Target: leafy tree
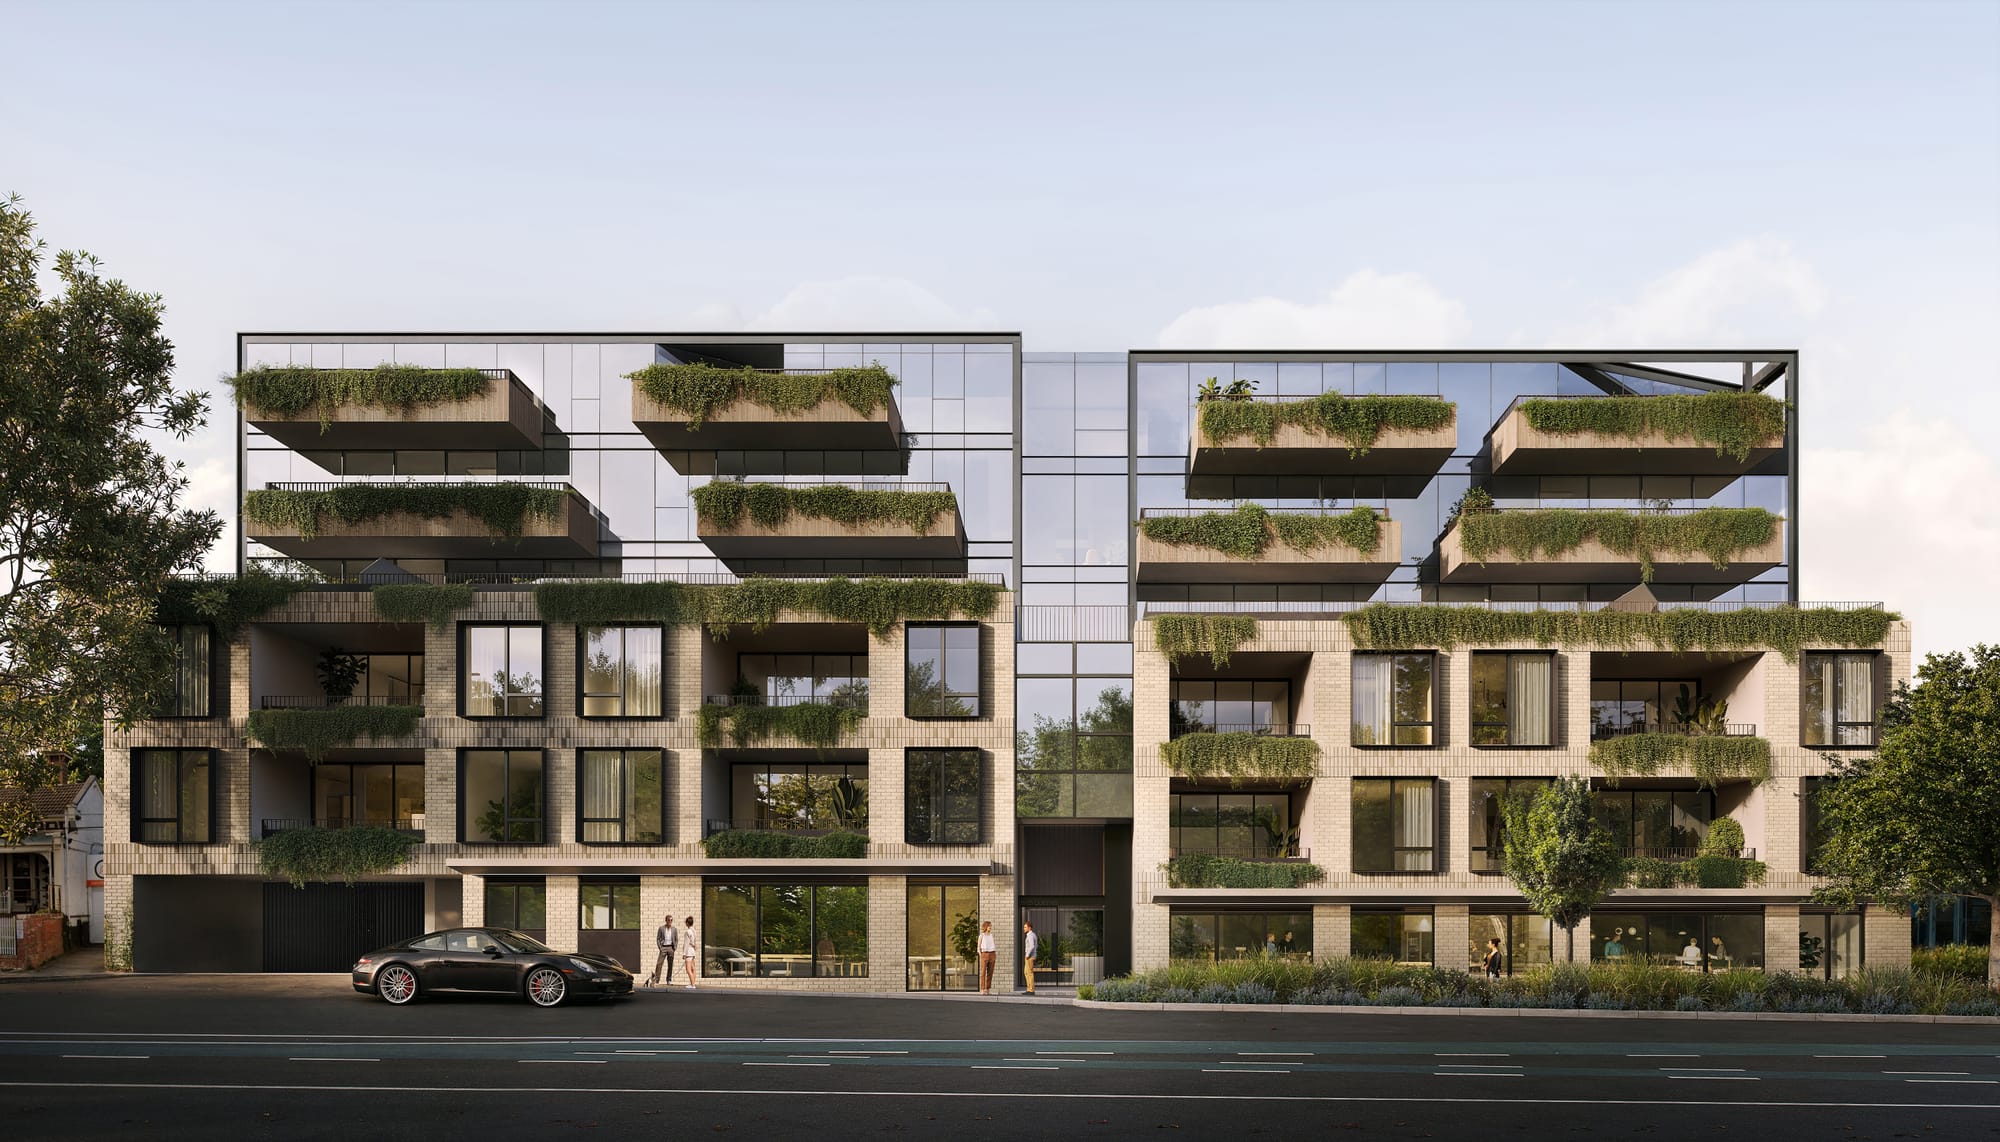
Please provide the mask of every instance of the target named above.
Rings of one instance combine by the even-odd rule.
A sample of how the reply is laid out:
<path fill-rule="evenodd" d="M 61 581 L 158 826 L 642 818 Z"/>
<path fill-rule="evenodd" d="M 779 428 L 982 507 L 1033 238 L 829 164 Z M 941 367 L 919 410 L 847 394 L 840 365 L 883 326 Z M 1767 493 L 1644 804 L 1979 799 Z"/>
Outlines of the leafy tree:
<path fill-rule="evenodd" d="M 2000 647 L 1981 644 L 1966 652 L 1928 655 L 1917 686 L 1901 685 L 1883 712 L 1881 746 L 1873 756 L 1828 756 L 1835 780 L 1822 784 L 1816 798 L 1825 840 L 1816 855 L 1815 868 L 1833 881 L 1816 895 L 1828 903 L 1851 904 L 1868 898 L 1905 902 L 1931 897 L 1963 896 L 1986 901 L 2000 918 Z M 1988 945 L 1988 986 L 2000 987 L 2000 923 L 1995 923 Z"/>
<path fill-rule="evenodd" d="M 1618 842 L 1593 813 L 1593 801 L 1587 780 L 1568 776 L 1533 791 L 1510 796 L 1504 803 L 1503 869 L 1531 907 L 1567 932 L 1567 960 L 1575 961 L 1574 928 L 1624 877 L 1624 866 Z"/>
<path fill-rule="evenodd" d="M 45 247 L 35 239 L 33 219 L 11 198 L 0 204 L 0 484 L 7 492 L 0 500 L 0 783 L 34 788 L 63 778 L 108 711 L 125 721 L 159 704 L 170 681 L 173 646 L 155 622 L 155 604 L 170 574 L 194 569 L 221 532 L 218 516 L 179 507 L 188 482 L 179 464 L 170 464 L 148 443 L 149 432 L 184 437 L 205 423 L 205 395 L 172 387 L 172 346 L 161 332 L 161 299 L 99 276 L 97 261 L 80 252 L 60 252 L 53 261 L 62 292 L 44 299 L 37 280 Z M 17 838 L 28 824 L 17 814 L 0 821 L 0 838 Z"/>

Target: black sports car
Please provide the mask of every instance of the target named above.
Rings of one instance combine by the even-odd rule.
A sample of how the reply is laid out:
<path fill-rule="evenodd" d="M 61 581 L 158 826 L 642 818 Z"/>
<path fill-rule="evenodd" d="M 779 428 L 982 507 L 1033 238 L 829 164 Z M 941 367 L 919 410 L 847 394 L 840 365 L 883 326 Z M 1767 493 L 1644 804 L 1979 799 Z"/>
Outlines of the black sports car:
<path fill-rule="evenodd" d="M 420 995 L 438 990 L 518 994 L 539 1007 L 553 1007 L 572 997 L 609 998 L 631 995 L 634 985 L 633 974 L 612 958 L 593 954 L 559 952 L 520 932 L 499 928 L 461 928 L 431 933 L 385 947 L 360 958 L 352 968 L 352 985 L 356 991 L 372 992 L 391 1005 L 409 1004 Z"/>

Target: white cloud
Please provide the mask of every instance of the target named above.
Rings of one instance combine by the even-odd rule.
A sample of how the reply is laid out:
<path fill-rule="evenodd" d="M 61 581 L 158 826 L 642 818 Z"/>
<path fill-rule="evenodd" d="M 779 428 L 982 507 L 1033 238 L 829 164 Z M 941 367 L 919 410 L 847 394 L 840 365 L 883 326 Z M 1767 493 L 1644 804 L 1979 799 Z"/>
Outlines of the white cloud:
<path fill-rule="evenodd" d="M 1782 348 L 1800 344 L 1808 322 L 1825 308 L 1828 294 L 1813 267 L 1784 241 L 1765 237 L 1746 239 L 1702 255 L 1646 284 L 1631 302 L 1609 305 L 1577 326 L 1560 332 L 1549 343 L 1564 348 L 1607 348 L 1628 349 L 1690 347 Z"/>
<path fill-rule="evenodd" d="M 213 510 L 224 521 L 224 528 L 215 545 L 206 553 L 205 568 L 211 571 L 231 571 L 235 569 L 237 498 L 233 458 L 226 455 L 210 455 L 188 460 L 184 473 L 190 482 L 181 497 L 181 507 L 188 510 Z"/>
<path fill-rule="evenodd" d="M 1190 309 L 1173 319 L 1157 336 L 1162 348 L 1195 349 L 1329 349 L 1333 348 L 1384 349 L 1448 346 L 1460 342 L 1468 328 L 1464 304 L 1445 295 L 1421 275 L 1410 273 L 1385 274 L 1366 269 L 1352 273 L 1318 302 L 1298 302 L 1269 296 Z"/>
<path fill-rule="evenodd" d="M 730 303 L 710 303 L 695 310 L 690 327 L 707 330 L 731 329 L 777 331 L 982 331 L 995 329 L 995 314 L 983 308 L 959 309 L 917 283 L 901 278 L 864 275 L 800 283 L 767 310 L 744 317 L 738 307 Z"/>

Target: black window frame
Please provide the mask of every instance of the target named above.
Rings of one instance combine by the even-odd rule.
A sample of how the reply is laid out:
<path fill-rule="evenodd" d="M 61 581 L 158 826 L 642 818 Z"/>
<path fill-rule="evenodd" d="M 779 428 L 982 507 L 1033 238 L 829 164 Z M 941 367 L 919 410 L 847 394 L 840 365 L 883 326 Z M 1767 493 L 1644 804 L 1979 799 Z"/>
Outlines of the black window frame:
<path fill-rule="evenodd" d="M 575 837 L 578 844 L 598 846 L 628 845 L 655 846 L 668 844 L 670 752 L 661 746 L 632 746 L 628 747 L 579 747 L 574 751 L 575 809 Z M 652 754 L 657 758 L 660 785 L 658 838 L 653 840 L 635 840 L 627 838 L 627 788 L 626 771 L 632 754 Z M 585 754 L 616 754 L 620 768 L 619 795 L 619 815 L 611 818 L 585 816 Z M 595 824 L 616 824 L 619 830 L 619 838 L 612 840 L 593 840 L 588 837 L 589 827 Z"/>
<path fill-rule="evenodd" d="M 1444 722 L 1439 719 L 1442 696 L 1443 654 L 1433 649 L 1351 652 L 1348 679 L 1350 692 L 1348 721 L 1350 728 L 1349 743 L 1352 748 L 1361 750 L 1440 749 L 1444 743 Z M 1430 686 L 1431 696 L 1429 705 L 1430 719 L 1426 722 L 1399 722 L 1395 720 L 1393 691 L 1390 697 L 1390 719 L 1387 729 L 1389 738 L 1394 739 L 1398 728 L 1424 726 L 1429 727 L 1431 740 L 1427 743 L 1362 743 L 1354 741 L 1359 725 L 1354 719 L 1353 700 L 1353 662 L 1363 658 L 1393 658 L 1426 656 L 1431 662 Z M 1392 686 L 1394 668 L 1391 664 Z"/>
<path fill-rule="evenodd" d="M 181 704 L 180 677 L 180 632 L 189 629 L 200 629 L 207 632 L 207 660 L 205 672 L 208 680 L 206 713 L 154 713 L 150 720 L 165 721 L 208 721 L 218 717 L 217 702 L 223 675 L 218 665 L 217 647 L 219 638 L 215 625 L 208 623 L 166 623 L 158 625 L 169 633 L 175 645 L 172 684 L 166 699 L 166 709 L 178 709 Z"/>
<path fill-rule="evenodd" d="M 551 657 L 548 624 L 540 622 L 463 621 L 458 624 L 457 638 L 456 691 L 457 715 L 462 719 L 487 722 L 508 721 L 543 721 L 548 717 L 550 698 L 549 664 Z M 467 680 L 468 652 L 471 631 L 476 628 L 523 629 L 531 627 L 539 631 L 541 646 L 541 675 L 540 712 L 533 714 L 471 714 L 467 712 L 467 696 L 469 688 Z M 502 703 L 504 712 L 507 697 L 503 694 Z"/>
<path fill-rule="evenodd" d="M 736 692 L 743 693 L 750 687 L 743 669 L 743 661 L 746 657 L 759 656 L 773 659 L 772 670 L 766 675 L 766 690 L 756 692 L 754 699 L 746 694 L 745 699 L 769 706 L 787 706 L 809 704 L 848 706 L 851 702 L 843 700 L 832 701 L 811 695 L 790 695 L 781 697 L 768 692 L 770 678 L 777 676 L 775 659 L 782 657 L 803 657 L 814 660 L 823 657 L 844 657 L 848 659 L 848 673 L 842 677 L 862 683 L 860 711 L 866 716 L 872 682 L 868 671 L 870 654 L 865 650 L 860 652 L 844 651 L 741 651 L 737 653 L 734 673 Z M 855 673 L 857 659 L 860 664 L 860 673 Z"/>
<path fill-rule="evenodd" d="M 644 908 L 639 877 L 587 874 L 579 878 L 578 888 L 576 925 L 578 932 L 637 932 L 642 929 Z M 586 910 L 590 906 L 585 899 L 585 890 L 603 890 L 605 905 L 611 916 L 611 926 L 602 928 L 588 927 L 585 922 Z M 629 913 L 620 903 L 620 895 L 626 895 L 630 901 Z M 620 922 L 629 919 L 629 927 Z"/>
<path fill-rule="evenodd" d="M 1499 852 L 1483 843 L 1484 838 L 1475 828 L 1475 823 L 1467 816 L 1468 839 L 1468 871 L 1479 876 L 1504 875 L 1504 815 L 1497 820 L 1496 837 L 1499 843 Z M 1467 785 L 1468 811 L 1480 808 L 1483 803 L 1481 798 L 1494 799 L 1494 794 L 1479 792 L 1478 785 L 1482 782 L 1500 782 L 1502 786 L 1497 798 L 1502 800 L 1513 795 L 1517 784 L 1525 786 L 1532 784 L 1545 787 L 1554 783 L 1554 776 L 1520 775 L 1483 775 L 1470 778 Z M 1491 863 L 1491 867 L 1480 867 L 1481 853 Z"/>
<path fill-rule="evenodd" d="M 606 623 L 593 625 L 576 624 L 575 629 L 575 679 L 574 700 L 576 717 L 595 722 L 657 722 L 666 720 L 670 717 L 668 679 L 671 650 L 669 629 L 662 623 Z M 607 695 L 587 693 L 585 685 L 588 632 L 606 630 L 628 631 L 634 629 L 650 629 L 660 631 L 659 714 L 591 714 L 586 712 L 586 701 L 590 698 L 602 698 Z M 624 640 L 621 635 L 619 673 L 622 681 L 626 670 L 627 659 Z M 616 696 L 622 710 L 626 700 L 622 685 Z M 548 704 L 545 692 L 543 705 L 545 712 Z M 545 645 L 544 657 L 546 663 L 547 653 Z"/>
<path fill-rule="evenodd" d="M 1807 875 L 1824 875 L 1814 869 L 1814 860 L 1824 842 L 1825 825 L 1815 800 L 1818 795 L 1840 779 L 1830 775 L 1806 775 L 1800 779 L 1800 871 Z"/>
<path fill-rule="evenodd" d="M 809 795 L 815 768 L 842 768 L 841 774 L 832 780 L 859 781 L 865 804 L 871 767 L 867 761 L 849 761 L 829 760 L 817 757 L 807 760 L 792 760 L 781 754 L 752 761 L 735 761 L 728 764 L 730 828 L 780 828 L 811 832 L 852 831 L 867 833 L 869 820 L 848 824 L 835 816 L 827 820 L 820 820 L 810 816 L 803 822 L 794 821 L 787 825 L 769 826 L 757 810 L 768 803 L 760 797 L 749 806 L 751 817 L 737 817 L 739 806 L 735 803 L 736 773 L 745 769 L 765 774 L 763 785 L 768 788 L 773 767 L 796 766 L 803 768 Z M 767 820 L 778 821 L 787 819 L 773 816 Z M 810 811 L 814 804 L 809 800 L 806 807 Z"/>
<path fill-rule="evenodd" d="M 1288 908 L 1275 904 L 1253 907 L 1231 906 L 1170 906 L 1168 910 L 1168 952 L 1170 962 L 1229 962 L 1220 957 L 1222 920 L 1225 916 L 1237 919 L 1254 918 L 1260 922 L 1251 926 L 1275 935 L 1281 930 L 1293 933 L 1294 939 L 1290 952 L 1280 954 L 1302 957 L 1302 962 L 1315 963 L 1314 944 L 1316 938 L 1314 909 L 1308 904 Z M 1173 951 L 1177 937 L 1175 931 L 1175 920 L 1204 920 L 1210 921 L 1210 931 L 1216 936 L 1205 961 L 1199 956 L 1176 956 Z M 1282 919 L 1303 919 L 1303 925 L 1278 923 Z M 1250 955 L 1238 961 L 1232 956 L 1231 961 L 1242 962 L 1257 959 L 1259 955 Z M 1304 930 L 1304 939 L 1297 938 L 1301 926 Z"/>
<path fill-rule="evenodd" d="M 541 877 L 519 878 L 494 878 L 486 879 L 483 890 L 484 926 L 502 928 L 522 932 L 531 936 L 538 932 L 547 933 L 547 879 Z M 544 919 L 540 926 L 531 926 L 520 924 L 520 896 L 529 890 L 540 895 Z M 492 905 L 496 892 L 511 897 L 512 923 L 498 923 L 492 913 Z"/>
<path fill-rule="evenodd" d="M 978 845 L 983 843 L 988 778 L 985 751 L 974 747 L 909 747 L 904 750 L 905 842 L 912 845 Z M 942 808 L 948 801 L 946 790 L 951 778 L 949 767 L 955 764 L 969 766 L 977 789 L 971 817 L 948 815 Z M 920 819 L 918 812 L 917 762 L 933 755 L 949 755 L 938 758 L 936 770 L 930 774 L 930 803 L 941 808 L 930 817 Z M 920 836 L 920 826 L 941 827 L 949 832 L 951 826 L 970 824 L 969 835 Z"/>
<path fill-rule="evenodd" d="M 1552 650 L 1474 650 L 1468 663 L 1467 695 L 1468 727 L 1468 744 L 1473 748 L 1489 750 L 1528 750 L 1561 748 L 1561 700 L 1558 655 Z M 1497 724 L 1477 721 L 1474 697 L 1478 684 L 1478 663 L 1482 659 L 1501 659 L 1506 694 L 1504 711 L 1511 712 L 1514 703 L 1512 660 L 1516 658 L 1538 658 L 1548 661 L 1549 677 L 1549 741 L 1545 743 L 1517 743 L 1510 740 L 1492 743 L 1480 742 L 1480 729 Z M 1506 737 L 1511 738 L 1511 721 L 1497 723 Z"/>
<path fill-rule="evenodd" d="M 1302 809 L 1302 804 L 1294 799 L 1292 789 L 1232 788 L 1226 789 L 1183 788 L 1170 790 L 1168 797 L 1168 845 L 1170 857 L 1199 853 L 1224 855 L 1220 841 L 1226 829 L 1236 828 L 1221 823 L 1219 799 L 1225 796 L 1246 796 L 1252 798 L 1252 818 L 1254 822 L 1259 806 L 1258 799 L 1283 799 L 1283 821 L 1288 831 L 1296 830 L 1293 813 Z M 1207 849 L 1188 849 L 1181 846 L 1181 831 L 1190 827 L 1180 823 L 1186 812 L 1185 798 L 1208 798 L 1217 802 L 1216 819 L 1213 831 L 1216 841 L 1215 847 Z M 1269 854 L 1257 855 L 1257 835 L 1253 827 L 1245 827 L 1245 832 L 1251 837 L 1253 854 L 1245 860 L 1270 861 L 1286 859 Z M 1208 827 L 1196 826 L 1200 831 L 1209 832 Z"/>
<path fill-rule="evenodd" d="M 1352 872 L 1359 875 L 1439 876 L 1444 870 L 1440 842 L 1444 828 L 1444 801 L 1442 780 L 1434 776 L 1371 776 L 1358 775 L 1350 779 L 1350 859 Z M 1363 867 L 1361 862 L 1359 822 L 1355 818 L 1362 803 L 1357 795 L 1359 785 L 1364 782 L 1383 782 L 1389 784 L 1390 826 L 1390 866 L 1385 868 Z M 1420 784 L 1431 786 L 1432 806 L 1431 844 L 1425 846 L 1396 844 L 1395 792 L 1397 784 Z M 1427 852 L 1430 856 L 1430 867 L 1426 869 L 1395 868 L 1394 862 L 1396 855 L 1404 852 Z"/>
<path fill-rule="evenodd" d="M 1800 698 L 1799 743 L 1802 748 L 1817 750 L 1871 750 L 1879 747 L 1882 710 L 1882 663 L 1885 657 L 1879 650 L 1840 648 L 1836 649 L 1801 650 L 1799 658 L 1799 692 Z M 1866 725 L 1869 739 L 1865 742 L 1842 743 L 1837 741 L 1820 743 L 1809 741 L 1807 736 L 1810 723 L 1804 705 L 1807 674 L 1814 659 L 1831 658 L 1837 661 L 1832 680 L 1838 682 L 1837 659 L 1842 657 L 1867 658 L 1870 664 L 1868 694 L 1871 718 L 1867 723 L 1834 721 L 1831 728 L 1833 737 L 1837 739 L 1844 728 Z M 1837 710 L 1839 703 L 1836 693 L 1834 704 Z"/>
<path fill-rule="evenodd" d="M 709 889 L 753 889 L 752 922 L 756 947 L 742 949 L 749 957 L 752 967 L 747 977 L 739 975 L 733 978 L 769 979 L 762 970 L 764 955 L 764 888 L 792 888 L 805 890 L 807 943 L 811 950 L 812 975 L 792 978 L 829 978 L 868 979 L 876 934 L 871 924 L 872 885 L 868 878 L 779 876 L 775 877 L 725 877 L 703 878 L 701 885 L 699 933 L 705 946 L 701 961 L 703 978 L 731 978 L 730 972 L 710 970 L 721 961 L 708 955 L 705 949 L 717 946 L 709 913 Z M 851 961 L 860 971 L 845 975 L 835 972 L 822 974 L 818 946 L 826 933 L 820 922 L 820 889 L 858 889 L 862 894 L 863 933 L 868 953 Z"/>
<path fill-rule="evenodd" d="M 904 626 L 905 688 L 904 716 L 912 720 L 935 721 L 968 721 L 979 720 L 986 716 L 984 654 L 986 639 L 984 624 L 976 622 L 906 622 Z M 969 629 L 974 632 L 974 689 L 970 692 L 972 712 L 968 714 L 917 713 L 911 709 L 912 696 L 908 681 L 912 664 L 910 632 L 919 629 L 936 629 L 944 632 Z M 946 635 L 941 634 L 939 652 L 939 685 L 946 700 L 966 697 L 965 692 L 950 689 L 953 680 L 944 676 L 944 667 L 950 657 Z"/>
<path fill-rule="evenodd" d="M 1437 967 L 1437 947 L 1438 927 L 1436 906 L 1432 904 L 1410 905 L 1385 905 L 1378 906 L 1372 905 L 1357 906 L 1350 909 L 1348 920 L 1350 951 L 1353 947 L 1356 923 L 1364 918 L 1393 916 L 1408 917 L 1416 916 L 1428 918 L 1431 922 L 1429 934 L 1432 946 L 1429 962 L 1433 967 Z M 1416 963 L 1392 957 L 1391 963 Z"/>
<path fill-rule="evenodd" d="M 132 784 L 131 811 L 131 830 L 133 843 L 152 845 L 187 845 L 219 843 L 219 819 L 222 802 L 220 792 L 219 751 L 212 748 L 139 747 L 130 751 L 130 773 Z M 172 817 L 149 817 L 144 815 L 146 808 L 143 783 L 145 768 L 141 760 L 143 755 L 162 753 L 175 754 L 174 813 Z M 208 807 L 206 836 L 185 836 L 182 792 L 186 779 L 186 767 L 191 757 L 207 769 Z M 173 823 L 176 835 L 170 839 L 153 839 L 146 836 L 148 824 Z"/>
<path fill-rule="evenodd" d="M 538 747 L 460 747 L 457 752 L 456 784 L 455 788 L 457 841 L 462 845 L 485 846 L 544 846 L 554 843 L 549 798 L 550 750 Z M 538 755 L 541 762 L 538 816 L 532 819 L 539 825 L 540 837 L 534 840 L 479 839 L 468 837 L 465 786 L 468 756 L 477 753 L 496 753 L 500 754 L 531 753 Z M 510 756 L 504 763 L 503 786 L 510 789 L 512 760 Z M 516 821 L 503 810 L 502 830 Z"/>
<path fill-rule="evenodd" d="M 1295 688 L 1290 677 L 1267 677 L 1241 678 L 1232 676 L 1225 678 L 1172 677 L 1169 681 L 1169 711 L 1170 737 L 1178 737 L 1185 733 L 1204 732 L 1224 733 L 1233 732 L 1258 732 L 1290 736 L 1296 723 Z M 1279 684 L 1285 687 L 1285 720 L 1281 723 L 1275 722 L 1259 732 L 1254 724 L 1189 722 L 1181 712 L 1180 688 L 1185 685 L 1208 685 L 1213 687 L 1224 683 L 1247 683 L 1253 687 L 1253 707 L 1255 702 L 1254 689 L 1257 684 Z M 1216 703 L 1222 699 L 1209 699 Z"/>
<path fill-rule="evenodd" d="M 1628 808 L 1625 818 L 1627 825 L 1625 835 L 1619 836 L 1612 830 L 1620 852 L 1627 857 L 1641 857 L 1651 855 L 1663 849 L 1684 848 L 1698 848 L 1700 842 L 1687 846 L 1648 845 L 1643 848 L 1637 843 L 1642 822 L 1637 803 L 1642 794 L 1665 793 L 1671 806 L 1673 798 L 1692 795 L 1706 798 L 1708 816 L 1704 822 L 1704 833 L 1716 820 L 1729 815 L 1720 811 L 1720 801 L 1715 789 L 1688 788 L 1683 785 L 1665 788 L 1639 789 L 1601 785 L 1591 789 L 1593 818 L 1603 823 L 1602 806 L 1612 797 L 1625 798 Z"/>

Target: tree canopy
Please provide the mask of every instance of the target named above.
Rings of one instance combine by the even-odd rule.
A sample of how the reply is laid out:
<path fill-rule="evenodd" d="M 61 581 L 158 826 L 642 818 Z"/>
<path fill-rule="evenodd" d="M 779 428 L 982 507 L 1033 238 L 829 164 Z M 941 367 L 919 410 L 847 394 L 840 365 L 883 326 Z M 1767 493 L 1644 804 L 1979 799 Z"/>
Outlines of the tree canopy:
<path fill-rule="evenodd" d="M 1566 777 L 1504 801 L 1503 868 L 1529 905 L 1568 934 L 1567 959 L 1575 960 L 1574 928 L 1624 877 L 1623 856 L 1612 833 L 1596 818 L 1588 780 L 1578 777 Z"/>
<path fill-rule="evenodd" d="M 188 482 L 181 465 L 167 461 L 150 443 L 156 433 L 182 438 L 206 422 L 206 396 L 172 386 L 173 348 L 161 331 L 162 300 L 102 276 L 90 255 L 65 250 L 52 263 L 60 292 L 44 298 L 40 283 L 44 253 L 31 216 L 11 197 L 0 205 L 0 489 L 0 731 L 0 783 L 33 788 L 64 778 L 109 711 L 124 719 L 153 707 L 171 678 L 172 644 L 155 624 L 155 605 L 170 574 L 195 569 L 222 529 L 216 513 L 185 510 L 180 502 Z M 17 837 L 27 824 L 17 818 L 0 820 L 0 838 Z"/>

